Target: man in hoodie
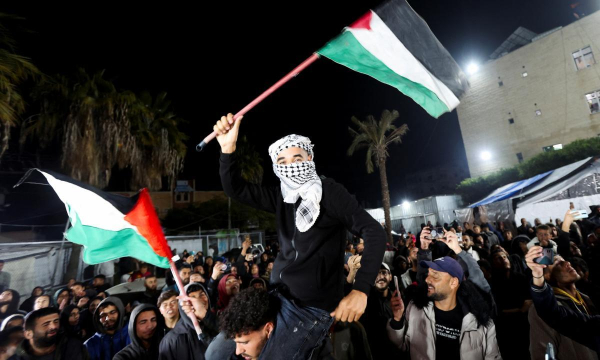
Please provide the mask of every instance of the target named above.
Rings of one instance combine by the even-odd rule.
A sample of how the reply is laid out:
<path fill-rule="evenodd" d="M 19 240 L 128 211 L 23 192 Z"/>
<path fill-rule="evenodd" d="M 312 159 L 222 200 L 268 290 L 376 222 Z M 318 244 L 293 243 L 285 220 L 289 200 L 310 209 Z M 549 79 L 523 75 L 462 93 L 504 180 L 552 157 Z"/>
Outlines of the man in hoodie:
<path fill-rule="evenodd" d="M 159 345 L 164 333 L 164 320 L 156 306 L 148 304 L 141 304 L 134 309 L 129 319 L 128 331 L 131 343 L 115 355 L 114 360 L 157 360 L 159 355 Z"/>
<path fill-rule="evenodd" d="M 127 327 L 124 326 L 125 312 L 123 304 L 119 298 L 115 297 L 108 297 L 99 304 L 93 315 L 93 322 L 96 329 L 97 333 L 84 343 L 89 353 L 92 360 L 110 360 L 121 350 L 131 343 Z"/>
<path fill-rule="evenodd" d="M 270 281 L 280 289 L 280 294 L 288 299 L 295 300 L 302 310 L 315 311 L 316 319 L 304 319 L 300 321 L 318 321 L 322 327 L 329 328 L 334 319 L 340 321 L 357 321 L 364 312 L 367 304 L 367 297 L 374 282 L 386 248 L 386 237 L 383 228 L 358 203 L 343 186 L 330 179 L 321 179 L 315 171 L 313 145 L 307 137 L 291 134 L 277 141 L 269 147 L 269 154 L 273 164 L 273 170 L 282 183 L 275 188 L 246 183 L 239 175 L 240 167 L 236 160 L 236 145 L 241 119 L 234 122 L 232 113 L 222 117 L 214 126 L 221 149 L 220 162 L 220 173 L 222 185 L 227 195 L 250 206 L 276 214 L 280 251 L 275 261 Z M 358 272 L 351 292 L 344 297 L 344 251 L 347 231 L 365 240 L 361 268 Z M 316 338 L 317 346 L 323 342 L 326 331 L 321 338 Z M 297 339 L 301 342 L 308 339 Z"/>
<path fill-rule="evenodd" d="M 23 333 L 25 338 L 17 348 L 15 354 L 10 360 L 86 360 L 90 359 L 86 350 L 79 340 L 71 337 L 67 334 L 61 332 L 59 316 L 59 310 L 53 307 L 48 307 L 30 312 L 25 318 L 25 328 Z"/>
<path fill-rule="evenodd" d="M 216 322 L 215 316 L 210 310 L 210 301 L 207 291 L 202 284 L 196 283 L 185 285 L 184 289 L 189 299 L 180 304 L 179 312 L 181 318 L 173 330 L 168 333 L 160 343 L 159 352 L 159 360 L 204 360 L 204 355 L 210 342 L 216 334 L 215 326 Z M 200 335 L 197 334 L 190 316 L 195 316 L 199 323 L 202 331 Z"/>

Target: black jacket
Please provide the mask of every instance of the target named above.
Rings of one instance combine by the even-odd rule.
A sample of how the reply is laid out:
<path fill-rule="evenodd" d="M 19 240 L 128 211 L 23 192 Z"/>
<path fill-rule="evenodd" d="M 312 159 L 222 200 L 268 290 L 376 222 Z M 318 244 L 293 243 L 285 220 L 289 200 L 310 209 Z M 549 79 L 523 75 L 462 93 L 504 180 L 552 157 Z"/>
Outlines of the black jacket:
<path fill-rule="evenodd" d="M 159 360 L 205 360 L 204 355 L 211 340 L 216 335 L 214 327 L 216 323 L 215 315 L 208 309 L 205 318 L 200 321 L 200 325 L 203 332 L 200 336 L 197 335 L 191 320 L 179 305 L 180 319 L 172 330 L 168 332 L 160 343 L 159 350 Z M 190 285 L 198 283 L 190 283 L 185 287 L 186 291 Z M 202 287 L 208 296 L 207 291 Z"/>
<path fill-rule="evenodd" d="M 61 334 L 56 349 L 52 355 L 52 360 L 89 360 L 90 358 L 85 347 L 80 340 L 70 337 L 65 334 Z M 31 352 L 28 340 L 23 340 L 10 360 L 34 360 L 38 358 L 30 354 Z"/>
<path fill-rule="evenodd" d="M 113 360 L 157 360 L 159 355 L 159 345 L 164 333 L 164 318 L 156 307 L 156 306 L 148 304 L 141 304 L 136 307 L 131 314 L 128 326 L 128 331 L 131 342 L 129 345 L 116 354 Z M 151 309 L 156 315 L 158 324 L 151 342 L 151 346 L 148 350 L 142 344 L 135 331 L 136 319 L 141 312 Z"/>
<path fill-rule="evenodd" d="M 314 225 L 306 232 L 299 232 L 295 225 L 296 210 L 301 199 L 295 204 L 284 203 L 280 186 L 268 187 L 246 183 L 240 175 L 236 163 L 235 154 L 220 154 L 220 172 L 222 184 L 226 194 L 236 200 L 256 208 L 276 214 L 277 228 L 280 251 L 275 261 L 270 282 L 275 285 L 282 284 L 287 286 L 292 297 L 296 298 L 302 305 L 315 307 L 328 311 L 334 310 L 343 296 L 344 276 L 343 269 L 347 230 L 364 239 L 365 247 L 361 263 L 361 268 L 356 276 L 353 288 L 368 295 L 377 275 L 386 247 L 386 235 L 380 224 L 365 211 L 343 186 L 330 179 L 321 180 L 323 189 L 319 216 Z"/>
<path fill-rule="evenodd" d="M 577 342 L 586 346 L 600 354 L 600 316 L 596 315 L 591 316 L 570 310 L 564 306 L 559 306 L 551 287 L 545 282 L 541 288 L 531 284 L 531 296 L 537 312 L 540 318 L 544 320 L 548 325 L 562 335 L 566 336 Z"/>

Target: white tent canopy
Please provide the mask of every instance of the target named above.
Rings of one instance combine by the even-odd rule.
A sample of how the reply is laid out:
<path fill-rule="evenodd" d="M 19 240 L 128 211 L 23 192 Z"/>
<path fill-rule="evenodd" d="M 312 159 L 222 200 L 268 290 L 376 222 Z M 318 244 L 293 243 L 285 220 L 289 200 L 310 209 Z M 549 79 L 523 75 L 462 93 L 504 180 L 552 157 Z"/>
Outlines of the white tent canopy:
<path fill-rule="evenodd" d="M 571 185 L 582 179 L 587 178 L 594 173 L 598 161 L 590 157 L 536 176 L 500 187 L 478 202 L 471 204 L 468 208 L 457 210 L 457 216 L 461 221 L 472 222 L 474 218 L 473 209 L 478 207 L 480 213 L 486 213 L 490 221 L 512 221 L 516 219 L 525 218 L 532 223 L 535 218 L 539 217 L 542 221 L 546 222 L 551 218 L 563 218 L 565 213 L 569 206 L 569 202 L 573 201 L 577 209 L 584 209 L 589 211 L 589 205 L 598 204 L 600 197 L 595 198 L 589 189 L 589 179 L 583 187 L 588 191 L 578 190 L 581 199 L 574 199 L 578 196 L 562 196 L 571 199 L 566 201 L 566 208 L 559 202 L 541 205 L 533 205 L 557 195 L 562 191 L 568 191 Z M 595 176 L 593 180 L 595 185 Z"/>

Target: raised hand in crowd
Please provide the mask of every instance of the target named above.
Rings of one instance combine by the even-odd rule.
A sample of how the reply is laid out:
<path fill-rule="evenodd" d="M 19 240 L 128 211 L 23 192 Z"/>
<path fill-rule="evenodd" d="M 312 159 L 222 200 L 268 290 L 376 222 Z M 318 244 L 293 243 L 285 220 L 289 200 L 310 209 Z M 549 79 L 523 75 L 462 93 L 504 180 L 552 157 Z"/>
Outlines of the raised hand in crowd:
<path fill-rule="evenodd" d="M 538 246 L 534 246 L 530 248 L 525 257 L 527 265 L 531 270 L 534 284 L 541 287 L 544 283 L 543 271 L 546 265 L 538 264 L 535 259 L 542 257 L 542 247 Z"/>
<path fill-rule="evenodd" d="M 570 230 L 570 227 L 574 221 L 574 218 L 580 215 L 580 213 L 578 212 L 572 212 L 573 208 L 573 206 L 571 202 L 571 207 L 566 213 L 563 222 L 561 226 L 562 231 L 567 232 L 567 234 Z"/>
<path fill-rule="evenodd" d="M 189 317 L 195 316 L 199 320 L 204 319 L 208 310 L 208 306 L 202 302 L 199 298 L 191 297 L 186 296 L 188 295 L 181 295 L 177 298 L 181 300 L 181 308 L 185 313 Z"/>
<path fill-rule="evenodd" d="M 431 236 L 431 229 L 428 227 L 426 227 L 422 229 L 420 236 L 421 249 L 426 250 L 428 250 L 430 245 L 432 241 Z"/>
<path fill-rule="evenodd" d="M 251 257 L 249 260 L 247 255 L 253 256 L 251 254 L 247 254 L 247 250 L 252 246 L 252 242 L 250 238 L 251 237 L 246 237 L 242 244 L 242 248 L 241 255 L 245 257 L 246 261 L 251 261 L 252 259 Z"/>
<path fill-rule="evenodd" d="M 219 261 L 217 261 L 214 265 L 212 274 L 211 276 L 214 281 L 217 281 L 219 278 L 223 273 L 223 263 Z"/>
<path fill-rule="evenodd" d="M 393 294 L 391 300 L 391 306 L 393 314 L 393 317 L 395 321 L 400 321 L 402 318 L 404 313 L 405 307 L 405 305 L 400 294 L 398 290 L 396 290 Z"/>
<path fill-rule="evenodd" d="M 444 237 L 440 240 L 442 241 L 452 250 L 458 255 L 459 253 L 463 251 L 461 247 L 458 242 L 458 237 L 456 233 L 451 231 L 448 231 L 444 233 Z"/>
<path fill-rule="evenodd" d="M 361 262 L 362 256 L 360 255 L 354 255 L 350 257 L 349 256 L 348 261 L 349 273 L 346 279 L 349 284 L 353 283 L 356 275 L 361 266 L 360 260 Z"/>
<path fill-rule="evenodd" d="M 239 117 L 234 123 L 233 114 L 230 113 L 226 116 L 224 116 L 214 125 L 213 130 L 217 132 L 217 140 L 221 147 L 221 152 L 228 154 L 235 152 L 236 146 L 239 130 L 240 124 L 243 116 Z"/>

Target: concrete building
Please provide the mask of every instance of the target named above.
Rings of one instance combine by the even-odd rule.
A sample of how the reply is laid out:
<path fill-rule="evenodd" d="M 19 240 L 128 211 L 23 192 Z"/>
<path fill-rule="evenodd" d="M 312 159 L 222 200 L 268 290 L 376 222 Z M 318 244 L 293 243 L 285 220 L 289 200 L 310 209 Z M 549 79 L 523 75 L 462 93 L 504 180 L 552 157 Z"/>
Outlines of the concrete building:
<path fill-rule="evenodd" d="M 600 10 L 580 19 L 569 25 L 539 35 L 520 27 L 491 56 L 492 60 L 481 66 L 479 71 L 469 76 L 471 87 L 457 110 L 470 173 L 474 177 L 511 167 L 544 151 L 557 151 L 574 140 L 600 136 L 600 20 Z"/>

